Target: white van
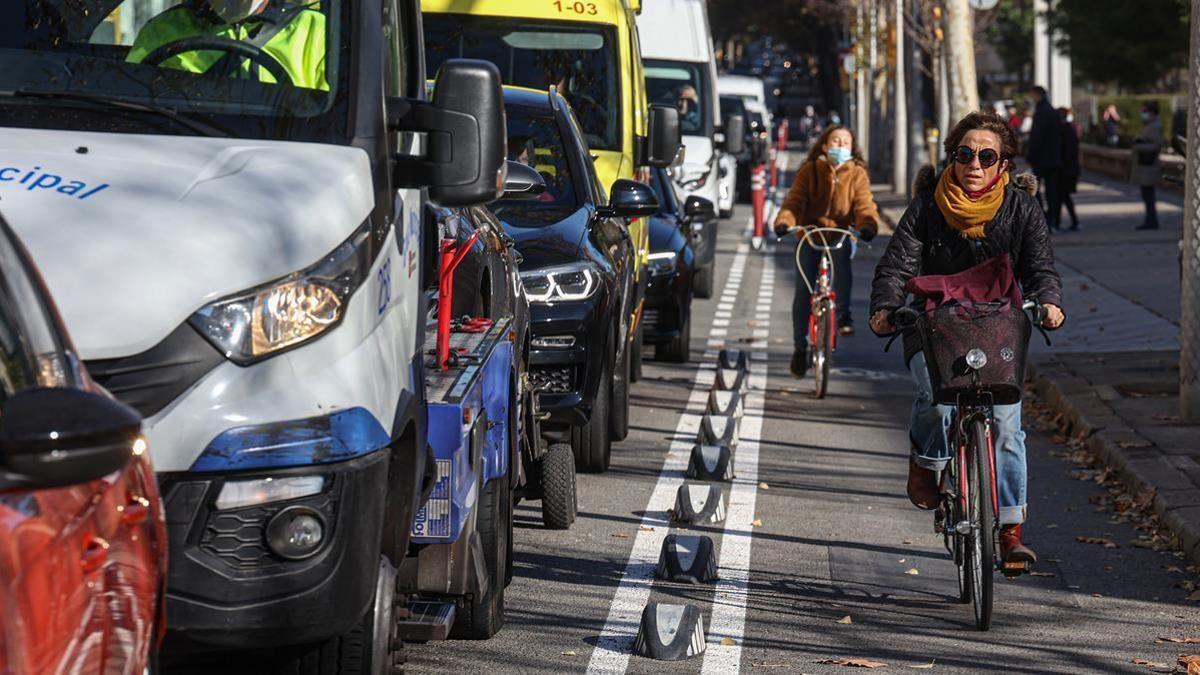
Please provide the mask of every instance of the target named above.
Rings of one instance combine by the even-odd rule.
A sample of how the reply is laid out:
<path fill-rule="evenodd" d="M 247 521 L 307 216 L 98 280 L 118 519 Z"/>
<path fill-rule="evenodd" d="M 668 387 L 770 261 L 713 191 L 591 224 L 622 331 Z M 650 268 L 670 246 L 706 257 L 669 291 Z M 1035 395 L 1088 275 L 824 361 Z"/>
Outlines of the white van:
<path fill-rule="evenodd" d="M 760 113 L 766 126 L 765 132 L 771 133 L 772 128 L 772 117 L 769 113 L 766 103 L 765 85 L 762 79 L 756 77 L 743 75 L 721 74 L 717 81 L 717 91 L 720 96 L 737 96 L 744 101 L 747 111 Z"/>
<path fill-rule="evenodd" d="M 720 203 L 719 157 L 725 147 L 716 85 L 717 73 L 710 29 L 704 0 L 645 0 L 637 20 L 650 104 L 675 105 L 680 111 L 680 122 L 685 150 L 682 167 L 672 172 L 683 197 L 694 195 L 706 198 L 715 206 Z M 715 249 L 715 224 L 707 226 L 703 242 L 697 242 L 697 296 L 708 297 L 712 283 L 712 254 Z"/>

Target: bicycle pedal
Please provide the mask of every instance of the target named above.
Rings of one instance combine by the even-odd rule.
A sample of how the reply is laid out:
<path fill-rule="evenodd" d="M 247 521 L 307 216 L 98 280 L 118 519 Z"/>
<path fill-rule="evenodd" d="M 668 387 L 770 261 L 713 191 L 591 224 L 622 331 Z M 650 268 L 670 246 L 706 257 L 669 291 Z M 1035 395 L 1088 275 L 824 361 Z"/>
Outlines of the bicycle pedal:
<path fill-rule="evenodd" d="M 1001 562 L 1001 571 L 1007 578 L 1015 578 L 1030 571 L 1030 566 L 1026 562 Z"/>

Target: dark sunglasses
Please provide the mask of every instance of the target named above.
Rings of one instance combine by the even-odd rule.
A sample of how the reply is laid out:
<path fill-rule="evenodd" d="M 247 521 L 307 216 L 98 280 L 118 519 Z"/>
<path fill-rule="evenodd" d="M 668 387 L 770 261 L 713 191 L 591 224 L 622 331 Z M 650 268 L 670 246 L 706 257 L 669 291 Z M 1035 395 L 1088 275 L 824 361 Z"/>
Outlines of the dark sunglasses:
<path fill-rule="evenodd" d="M 967 166 L 978 155 L 981 168 L 989 168 L 994 165 L 1000 160 L 1000 156 L 997 151 L 990 148 L 983 148 L 976 153 L 972 148 L 965 146 L 960 146 L 953 154 L 954 161 Z"/>

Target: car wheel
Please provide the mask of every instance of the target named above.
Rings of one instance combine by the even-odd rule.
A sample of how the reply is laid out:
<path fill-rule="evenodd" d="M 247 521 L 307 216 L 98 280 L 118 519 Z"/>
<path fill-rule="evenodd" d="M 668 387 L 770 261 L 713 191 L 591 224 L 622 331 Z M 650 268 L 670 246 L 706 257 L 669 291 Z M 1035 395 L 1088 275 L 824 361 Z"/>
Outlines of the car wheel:
<path fill-rule="evenodd" d="M 539 461 L 540 467 L 539 473 L 542 496 L 542 516 L 544 527 L 553 530 L 565 530 L 570 528 L 576 517 L 578 508 L 575 463 L 572 448 L 566 444 L 559 443 L 551 446 Z"/>
<path fill-rule="evenodd" d="M 697 267 L 694 272 L 693 279 L 693 289 L 696 298 L 707 299 L 712 297 L 714 290 L 715 262 L 711 262 L 701 267 Z"/>
<path fill-rule="evenodd" d="M 721 210 L 719 214 L 720 218 L 725 219 L 729 219 L 733 217 L 735 208 L 731 206 L 730 208 L 725 210 Z"/>
<path fill-rule="evenodd" d="M 656 349 L 656 355 L 660 360 L 677 363 L 687 363 L 690 359 L 691 319 L 690 310 L 686 316 L 678 334 L 668 342 L 660 345 Z"/>
<path fill-rule="evenodd" d="M 619 441 L 626 439 L 629 432 L 629 407 L 633 356 L 632 351 L 632 345 L 626 345 L 623 357 L 617 365 L 618 370 L 612 385 L 612 401 L 609 416 L 611 423 L 611 432 L 612 440 Z"/>
<path fill-rule="evenodd" d="M 460 609 L 452 629 L 452 638 L 477 640 L 491 638 L 504 626 L 504 594 L 512 525 L 512 502 L 510 486 L 506 477 L 499 477 L 487 483 L 480 501 L 477 522 L 477 531 L 480 536 L 485 559 L 483 566 L 488 575 L 487 591 L 479 596 L 473 595 L 467 596 Z"/>
<path fill-rule="evenodd" d="M 611 406 L 612 380 L 611 365 L 607 365 L 602 372 L 590 420 L 587 424 L 571 428 L 571 445 L 574 451 L 577 471 L 581 473 L 602 473 L 609 469 L 611 446 L 609 410 Z"/>

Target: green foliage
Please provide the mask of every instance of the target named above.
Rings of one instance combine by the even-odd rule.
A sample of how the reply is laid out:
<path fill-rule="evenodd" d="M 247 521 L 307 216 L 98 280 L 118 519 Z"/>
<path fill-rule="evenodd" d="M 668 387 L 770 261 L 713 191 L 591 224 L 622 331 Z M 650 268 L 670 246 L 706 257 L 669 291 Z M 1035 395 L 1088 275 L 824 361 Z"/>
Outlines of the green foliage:
<path fill-rule="evenodd" d="M 993 21 L 986 30 L 986 36 L 989 42 L 993 46 L 1004 65 L 1010 72 L 1018 74 L 1020 79 L 1024 81 L 1024 74 L 1033 61 L 1034 47 L 1033 37 L 1035 14 L 1031 0 L 1008 0 L 997 5 Z"/>
<path fill-rule="evenodd" d="M 1115 82 L 1130 89 L 1146 91 L 1171 70 L 1185 66 L 1188 54 L 1190 4 L 1187 0 L 1057 0 L 1049 17 L 1051 27 L 1061 36 L 1060 43 L 1071 56 L 1074 70 L 1084 78 L 1096 82 Z"/>

